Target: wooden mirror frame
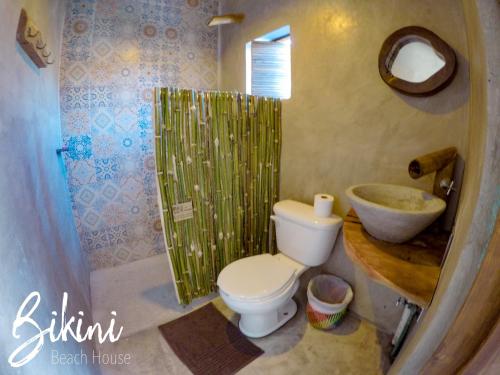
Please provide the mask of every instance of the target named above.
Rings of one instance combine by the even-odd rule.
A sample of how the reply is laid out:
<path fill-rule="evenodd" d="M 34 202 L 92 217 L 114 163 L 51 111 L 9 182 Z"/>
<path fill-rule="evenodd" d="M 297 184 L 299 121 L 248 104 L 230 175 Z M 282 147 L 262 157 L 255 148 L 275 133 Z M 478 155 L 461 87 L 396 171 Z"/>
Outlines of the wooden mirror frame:
<path fill-rule="evenodd" d="M 456 71 L 456 56 L 454 50 L 444 41 L 431 31 L 422 27 L 416 26 L 409 26 L 400 29 L 391 34 L 384 42 L 379 53 L 378 63 L 380 75 L 383 81 L 392 88 L 407 95 L 420 96 L 426 96 L 433 95 L 447 86 L 452 80 Z M 405 45 L 414 41 L 420 41 L 429 44 L 442 57 L 445 62 L 444 66 L 425 81 L 421 82 L 410 82 L 397 77 L 392 74 L 390 69 L 400 49 Z"/>

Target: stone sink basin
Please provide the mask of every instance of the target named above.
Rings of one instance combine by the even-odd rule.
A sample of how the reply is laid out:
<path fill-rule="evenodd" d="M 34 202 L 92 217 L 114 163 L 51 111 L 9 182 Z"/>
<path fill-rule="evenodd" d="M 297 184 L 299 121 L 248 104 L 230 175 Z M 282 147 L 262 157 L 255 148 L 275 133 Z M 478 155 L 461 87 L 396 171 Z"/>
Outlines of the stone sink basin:
<path fill-rule="evenodd" d="M 422 231 L 439 217 L 446 207 L 445 201 L 431 194 L 419 189 L 397 185 L 372 183 L 352 186 L 346 190 L 347 196 L 367 232 L 377 239 L 395 243 L 401 243 L 409 240 Z"/>

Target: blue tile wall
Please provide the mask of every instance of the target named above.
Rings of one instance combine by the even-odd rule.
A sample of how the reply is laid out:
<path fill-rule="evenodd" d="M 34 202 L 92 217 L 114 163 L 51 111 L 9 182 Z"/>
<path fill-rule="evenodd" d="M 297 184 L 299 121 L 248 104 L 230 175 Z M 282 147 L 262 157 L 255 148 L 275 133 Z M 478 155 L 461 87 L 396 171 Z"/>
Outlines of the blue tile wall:
<path fill-rule="evenodd" d="M 61 64 L 61 108 L 63 139 L 69 150 L 65 156 L 73 208 L 82 246 L 88 255 L 92 270 L 130 262 L 163 252 L 164 248 L 156 195 L 152 119 L 152 89 L 156 86 L 174 86 L 186 88 L 216 89 L 217 59 L 217 28 L 207 28 L 207 21 L 217 13 L 218 3 L 214 0 L 73 0 L 68 2 L 64 30 Z"/>

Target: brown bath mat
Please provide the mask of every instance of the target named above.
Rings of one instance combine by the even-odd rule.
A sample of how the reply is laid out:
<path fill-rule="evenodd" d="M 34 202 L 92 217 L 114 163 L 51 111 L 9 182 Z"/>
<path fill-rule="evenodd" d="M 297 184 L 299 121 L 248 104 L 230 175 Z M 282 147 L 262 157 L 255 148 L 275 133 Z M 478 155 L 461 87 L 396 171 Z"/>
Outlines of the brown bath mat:
<path fill-rule="evenodd" d="M 232 375 L 265 352 L 248 340 L 245 336 L 218 311 L 213 304 L 209 303 L 205 306 L 159 327 L 163 336 L 175 353 L 190 370 L 196 375 Z"/>

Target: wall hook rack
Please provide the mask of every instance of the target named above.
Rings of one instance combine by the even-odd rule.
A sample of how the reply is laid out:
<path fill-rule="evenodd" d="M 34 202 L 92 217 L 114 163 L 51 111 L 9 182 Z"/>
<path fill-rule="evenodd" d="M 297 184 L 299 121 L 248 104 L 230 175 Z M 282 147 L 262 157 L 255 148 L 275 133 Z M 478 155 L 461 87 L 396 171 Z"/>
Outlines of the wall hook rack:
<path fill-rule="evenodd" d="M 53 63 L 54 60 L 51 55 L 53 53 L 47 48 L 47 44 L 40 31 L 28 16 L 25 9 L 21 9 L 16 36 L 16 39 L 22 48 L 38 68 L 43 68 Z"/>

